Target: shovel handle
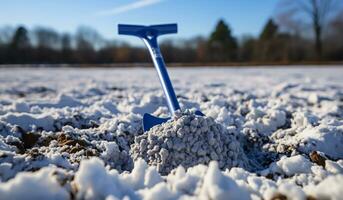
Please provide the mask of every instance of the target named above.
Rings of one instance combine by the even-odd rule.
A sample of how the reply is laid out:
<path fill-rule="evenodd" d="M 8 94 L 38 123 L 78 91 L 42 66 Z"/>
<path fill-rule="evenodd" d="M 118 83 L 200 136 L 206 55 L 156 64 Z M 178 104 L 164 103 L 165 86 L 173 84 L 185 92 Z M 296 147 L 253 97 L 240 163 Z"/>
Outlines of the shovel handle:
<path fill-rule="evenodd" d="M 129 35 L 138 37 L 142 39 L 149 50 L 151 56 L 155 67 L 157 71 L 164 93 L 166 97 L 169 109 L 172 115 L 174 115 L 175 111 L 179 110 L 180 108 L 178 101 L 176 96 L 170 79 L 157 41 L 157 37 L 160 35 L 175 33 L 177 33 L 177 24 L 167 24 L 147 26 L 136 25 L 118 24 L 118 33 L 124 35 Z"/>
<path fill-rule="evenodd" d="M 160 51 L 160 49 L 157 42 L 157 36 L 153 36 L 150 38 L 142 38 L 144 42 L 148 48 L 159 77 L 164 93 L 166 97 L 169 109 L 172 115 L 174 115 L 175 111 L 179 110 L 180 108 L 178 101 L 176 96 L 170 79 L 166 68 L 164 60 Z"/>

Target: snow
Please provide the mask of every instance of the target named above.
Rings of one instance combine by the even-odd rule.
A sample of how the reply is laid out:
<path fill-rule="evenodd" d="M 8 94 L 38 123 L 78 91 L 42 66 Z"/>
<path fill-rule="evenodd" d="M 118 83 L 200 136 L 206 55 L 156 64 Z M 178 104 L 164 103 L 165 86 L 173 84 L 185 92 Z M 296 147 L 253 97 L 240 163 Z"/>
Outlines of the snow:
<path fill-rule="evenodd" d="M 302 200 L 306 199 L 306 195 L 305 192 L 302 191 L 301 187 L 298 186 L 293 184 L 283 184 L 278 187 L 278 191 L 286 196 L 288 197 L 286 198 L 297 200 Z"/>
<path fill-rule="evenodd" d="M 329 199 L 338 200 L 342 198 L 343 192 L 343 175 L 339 173 L 339 175 L 330 176 L 317 185 L 315 186 L 310 186 L 306 188 L 305 189 L 308 194 L 310 194 L 319 199 Z"/>
<path fill-rule="evenodd" d="M 295 174 L 308 173 L 312 172 L 311 171 L 311 169 L 312 163 L 303 156 L 301 155 L 296 155 L 298 156 L 288 157 L 282 157 L 278 162 L 277 160 L 276 165 L 282 170 L 280 171 L 286 174 L 286 175 L 291 176 Z"/>
<path fill-rule="evenodd" d="M 53 128 L 54 118 L 49 114 L 38 114 L 18 113 L 9 113 L 5 115 L 0 117 L 0 120 L 8 123 L 12 125 L 17 125 L 24 129 L 25 130 L 31 130 L 35 127 L 43 128 L 43 129 L 48 131 L 53 130 Z"/>
<path fill-rule="evenodd" d="M 47 167 L 40 170 L 36 172 L 30 173 L 32 172 L 24 172 L 20 173 L 13 179 L 5 183 L 0 184 L 0 195 L 1 199 L 26 199 L 30 200 L 39 199 L 50 199 L 59 200 L 68 199 L 69 195 L 67 191 L 59 184 L 54 174 L 54 168 Z"/>
<path fill-rule="evenodd" d="M 202 188 L 201 186 L 200 196 L 205 199 L 216 199 L 220 200 L 231 199 L 240 199 L 244 200 L 246 199 L 250 199 L 249 195 L 247 193 L 244 189 L 239 187 L 236 182 L 229 177 L 223 175 L 221 171 L 219 170 L 218 165 L 215 161 L 212 161 L 209 165 L 207 172 L 204 178 Z"/>
<path fill-rule="evenodd" d="M 169 113 L 155 70 L 148 68 L 116 69 L 74 68 L 0 68 L 0 199 L 195 199 L 275 199 L 279 198 L 296 199 L 341 199 L 343 187 L 343 68 L 323 66 L 319 68 L 312 67 L 274 68 L 179 68 L 169 70 L 182 109 L 200 109 L 207 118 L 213 118 L 213 123 L 223 127 L 217 130 L 223 135 L 231 138 L 227 146 L 221 141 L 215 143 L 221 144 L 229 149 L 238 149 L 243 153 L 238 156 L 236 151 L 209 153 L 207 162 L 198 162 L 199 157 L 192 154 L 185 156 L 184 161 L 191 158 L 195 161 L 190 165 L 180 166 L 175 158 L 170 159 L 169 169 L 161 173 L 158 165 L 163 157 L 168 157 L 165 150 L 153 154 L 145 159 L 141 150 L 135 150 L 138 156 L 134 156 L 133 150 L 141 136 L 150 133 L 143 133 L 142 124 L 142 114 L 147 113 L 160 117 L 167 117 Z M 155 128 L 154 134 L 163 139 L 170 127 L 177 129 L 186 126 L 174 127 L 177 120 L 170 122 L 168 129 L 166 124 Z M 230 158 L 231 165 L 222 165 L 221 159 Z M 181 139 L 187 138 L 182 131 L 176 131 Z M 205 141 L 199 137 L 200 142 L 213 144 L 212 140 Z M 165 145 L 164 141 L 158 141 L 160 146 Z M 168 155 L 176 153 L 168 149 Z M 152 145 L 146 149 L 155 149 Z M 244 161 L 244 165 L 238 164 Z"/>
<path fill-rule="evenodd" d="M 133 191 L 122 182 L 119 178 L 119 174 L 115 171 L 110 172 L 105 168 L 104 163 L 100 160 L 96 158 L 92 158 L 92 159 L 81 162 L 79 169 L 75 174 L 75 178 L 74 182 L 76 187 L 78 191 L 77 195 L 77 199 L 100 199 L 108 197 L 106 196 L 111 196 L 120 199 L 127 195 L 133 195 Z"/>
<path fill-rule="evenodd" d="M 325 163 L 325 169 L 334 174 L 343 174 L 343 167 L 337 163 L 329 160 L 326 160 Z"/>
<path fill-rule="evenodd" d="M 342 147 L 343 139 L 343 125 L 340 126 L 320 125 L 316 127 L 309 127 L 304 130 L 297 135 L 298 139 L 301 143 L 308 143 L 303 145 L 307 148 L 303 150 L 306 151 L 320 151 L 331 157 L 335 159 L 342 158 L 343 156 L 343 145 Z M 330 143 L 330 146 L 326 145 Z M 305 147 L 300 147 L 303 148 Z"/>

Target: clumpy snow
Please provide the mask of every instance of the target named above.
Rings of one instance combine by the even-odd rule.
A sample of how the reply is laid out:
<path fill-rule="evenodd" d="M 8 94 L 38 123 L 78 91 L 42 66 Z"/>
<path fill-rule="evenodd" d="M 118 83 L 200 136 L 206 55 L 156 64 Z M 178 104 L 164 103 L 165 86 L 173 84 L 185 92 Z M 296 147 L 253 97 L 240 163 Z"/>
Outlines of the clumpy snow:
<path fill-rule="evenodd" d="M 125 69 L 95 69 L 49 68 L 26 69 L 22 68 L 0 69 L 0 199 L 199 199 L 342 199 L 343 190 L 343 69 L 330 67 L 297 69 L 273 68 L 246 69 L 204 68 L 182 68 L 170 70 L 177 95 L 184 112 L 164 124 L 155 127 L 144 134 L 142 127 L 142 117 L 145 112 L 161 117 L 168 117 L 168 111 L 164 97 L 154 70 L 145 68 Z M 191 114 L 194 109 L 203 111 L 204 117 Z"/>
<path fill-rule="evenodd" d="M 24 172 L 18 173 L 16 177 L 12 179 L 7 182 L 0 184 L 0 195 L 1 199 L 50 199 L 61 200 L 69 198 L 69 194 L 66 188 L 63 188 L 58 181 L 57 175 L 56 168 L 52 167 L 47 167 L 32 173 L 28 172 Z"/>
<path fill-rule="evenodd" d="M 45 130 L 53 130 L 53 122 L 54 120 L 52 116 L 48 114 L 38 114 L 18 113 L 11 113 L 5 115 L 0 118 L 0 120 L 5 121 L 8 123 L 17 125 L 23 129 L 26 130 L 30 130 L 35 127 L 37 126 Z"/>
<path fill-rule="evenodd" d="M 177 111 L 173 119 L 161 125 L 153 127 L 147 132 L 137 137 L 131 148 L 133 159 L 144 158 L 149 165 L 157 166 L 158 171 L 162 174 L 167 174 L 172 170 L 180 165 L 186 168 L 199 164 L 207 164 L 212 160 L 218 161 L 220 169 L 230 168 L 238 166 L 242 167 L 247 166 L 247 159 L 240 145 L 234 135 L 226 131 L 223 126 L 215 122 L 213 118 L 204 116 L 199 116 L 195 114 L 190 110 L 187 110 L 182 113 Z"/>
<path fill-rule="evenodd" d="M 311 171 L 311 169 L 312 163 L 303 156 L 301 155 L 295 155 L 297 156 L 289 157 L 283 157 L 278 161 L 276 162 L 277 168 L 278 166 L 281 171 L 281 173 L 283 173 L 289 176 L 291 176 L 295 174 L 308 173 L 312 172 Z"/>
<path fill-rule="evenodd" d="M 134 195 L 133 190 L 121 180 L 117 171 L 109 171 L 105 169 L 104 163 L 100 160 L 96 158 L 91 158 L 93 159 L 83 161 L 80 166 L 78 171 L 75 174 L 74 185 L 77 192 L 76 199 L 103 199 L 108 196 L 112 196 L 120 199 L 127 195 L 133 197 Z"/>
<path fill-rule="evenodd" d="M 310 186 L 305 188 L 305 191 L 309 194 L 318 198 L 319 199 L 337 199 L 337 200 L 342 198 L 342 191 L 343 175 L 341 174 L 337 175 L 334 175 L 327 178 L 317 185 L 312 187 Z"/>

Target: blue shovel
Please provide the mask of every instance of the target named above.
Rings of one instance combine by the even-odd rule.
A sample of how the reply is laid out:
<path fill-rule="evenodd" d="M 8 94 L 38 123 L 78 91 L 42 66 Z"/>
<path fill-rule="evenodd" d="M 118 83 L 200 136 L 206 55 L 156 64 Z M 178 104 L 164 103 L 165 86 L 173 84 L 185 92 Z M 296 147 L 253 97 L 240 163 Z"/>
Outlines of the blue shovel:
<path fill-rule="evenodd" d="M 118 33 L 122 35 L 127 35 L 134 36 L 138 37 L 142 39 L 149 50 L 151 56 L 159 76 L 160 81 L 165 95 L 167 100 L 168 106 L 172 116 L 177 110 L 181 110 L 170 79 L 158 44 L 157 39 L 158 36 L 166 34 L 177 33 L 177 24 L 171 24 L 155 25 L 147 26 L 118 24 Z M 143 130 L 147 131 L 156 125 L 161 124 L 169 120 L 171 118 L 161 118 L 145 113 L 143 116 Z M 200 111 L 196 111 L 195 114 L 203 116 L 203 115 Z"/>

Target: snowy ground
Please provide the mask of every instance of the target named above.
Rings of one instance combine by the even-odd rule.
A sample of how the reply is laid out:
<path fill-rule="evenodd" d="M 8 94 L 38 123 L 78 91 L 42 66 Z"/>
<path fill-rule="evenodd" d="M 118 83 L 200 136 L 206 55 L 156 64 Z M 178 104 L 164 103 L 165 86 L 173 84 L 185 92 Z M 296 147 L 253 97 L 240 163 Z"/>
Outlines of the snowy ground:
<path fill-rule="evenodd" d="M 170 74 L 182 108 L 186 109 L 197 108 L 223 126 L 227 132 L 236 137 L 245 154 L 244 159 L 248 159 L 250 165 L 220 170 L 217 161 L 211 161 L 209 165 L 196 165 L 187 169 L 180 166 L 163 177 L 154 166 L 148 166 L 143 159 L 132 160 L 131 150 L 136 137 L 143 134 L 141 125 L 142 113 L 152 113 L 156 116 L 166 116 L 168 112 L 155 70 L 141 68 L 129 69 L 0 69 L 0 199 L 174 199 L 342 199 L 343 192 L 343 68 L 335 67 L 308 68 L 299 69 L 295 67 L 290 69 L 282 68 L 245 68 L 241 69 L 207 68 L 171 69 Z M 244 158 L 238 156 L 237 162 Z"/>

